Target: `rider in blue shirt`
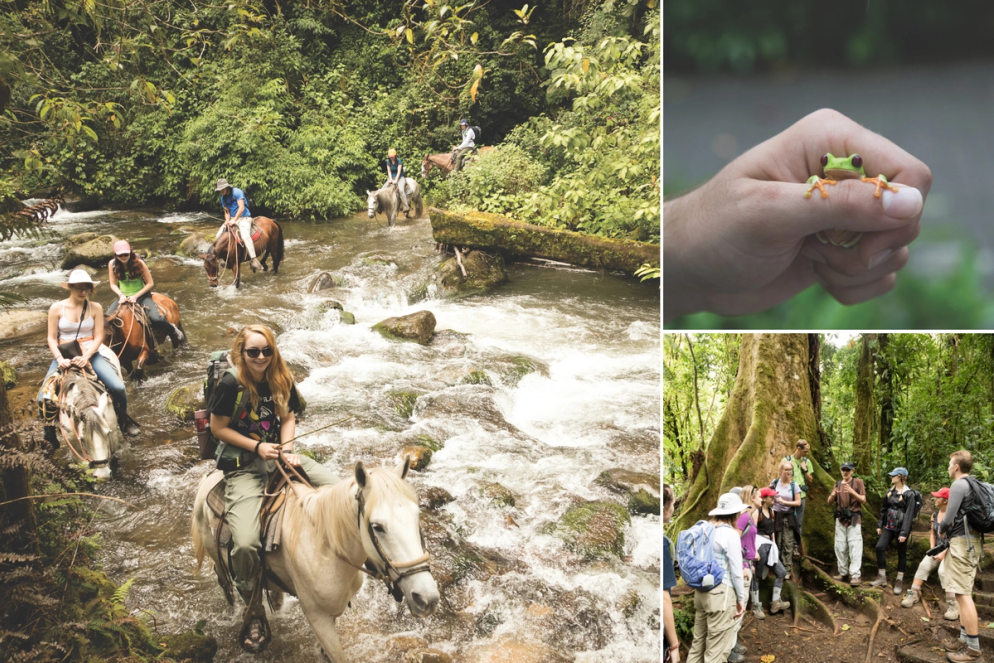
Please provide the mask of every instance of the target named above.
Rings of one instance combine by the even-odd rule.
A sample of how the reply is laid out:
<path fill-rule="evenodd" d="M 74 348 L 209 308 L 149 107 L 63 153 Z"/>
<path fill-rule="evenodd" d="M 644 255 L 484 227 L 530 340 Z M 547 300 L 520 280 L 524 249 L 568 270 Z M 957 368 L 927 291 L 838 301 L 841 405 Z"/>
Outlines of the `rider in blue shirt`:
<path fill-rule="evenodd" d="M 406 214 L 410 209 L 408 204 L 406 188 L 406 178 L 403 172 L 403 165 L 402 160 L 397 157 L 397 153 L 395 149 L 391 148 L 388 152 L 388 156 L 386 163 L 387 182 L 383 185 L 384 187 L 392 183 L 397 185 L 402 204 L 402 211 Z"/>
<path fill-rule="evenodd" d="M 242 190 L 232 187 L 223 177 L 217 180 L 216 192 L 221 192 L 221 203 L 225 218 L 225 223 L 218 231 L 216 237 L 220 237 L 226 225 L 234 232 L 236 227 L 243 241 L 251 260 L 250 266 L 254 273 L 263 268 L 257 259 L 254 244 L 251 238 L 252 218 L 251 212 L 248 208 L 247 200 Z"/>

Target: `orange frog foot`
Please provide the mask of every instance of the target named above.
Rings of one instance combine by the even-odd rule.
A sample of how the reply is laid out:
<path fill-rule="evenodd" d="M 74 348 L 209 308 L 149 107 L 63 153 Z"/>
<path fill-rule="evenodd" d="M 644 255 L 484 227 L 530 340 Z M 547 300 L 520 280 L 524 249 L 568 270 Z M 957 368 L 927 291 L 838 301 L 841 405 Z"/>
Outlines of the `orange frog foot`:
<path fill-rule="evenodd" d="M 824 188 L 823 184 L 835 185 L 838 181 L 830 179 L 817 178 L 811 185 L 808 190 L 804 195 L 805 198 L 810 198 L 812 190 L 816 187 L 821 193 L 821 198 L 827 198 L 828 194 Z"/>
<path fill-rule="evenodd" d="M 882 196 L 882 188 L 886 188 L 895 193 L 899 191 L 884 180 L 879 177 L 869 178 L 871 177 L 861 177 L 861 181 L 868 183 L 875 184 L 876 188 L 875 189 L 874 196 L 878 198 Z"/>

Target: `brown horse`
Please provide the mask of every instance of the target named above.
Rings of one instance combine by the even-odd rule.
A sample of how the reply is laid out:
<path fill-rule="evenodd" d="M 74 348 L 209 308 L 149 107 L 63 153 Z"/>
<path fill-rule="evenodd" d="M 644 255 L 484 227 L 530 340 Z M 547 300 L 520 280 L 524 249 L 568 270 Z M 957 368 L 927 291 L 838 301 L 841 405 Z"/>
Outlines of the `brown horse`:
<path fill-rule="evenodd" d="M 441 170 L 444 176 L 448 176 L 454 171 L 454 165 L 452 162 L 452 153 L 443 153 L 441 154 L 426 154 L 423 159 L 422 163 L 421 172 L 423 178 L 427 178 L 429 173 L 433 168 L 437 168 Z M 482 154 L 495 148 L 492 146 L 480 146 L 477 153 Z M 471 159 L 472 154 L 464 156 L 464 168 L 474 162 Z"/>
<path fill-rule="evenodd" d="M 105 318 L 105 336 L 108 346 L 119 358 L 121 365 L 131 378 L 140 381 L 144 379 L 144 366 L 155 364 L 160 360 L 155 343 L 163 343 L 167 336 L 161 332 L 152 330 L 144 310 L 136 316 L 135 309 L 141 308 L 141 304 L 126 302 L 118 307 L 116 311 Z M 158 293 L 152 293 L 152 299 L 167 320 L 180 331 L 179 337 L 173 335 L 169 336 L 173 348 L 187 343 L 180 319 L 178 306 L 173 299 Z M 137 364 L 132 371 L 132 365 L 136 360 Z"/>
<path fill-rule="evenodd" d="M 199 255 L 204 261 L 210 287 L 218 287 L 221 267 L 233 270 L 235 287 L 240 287 L 240 263 L 249 261 L 248 252 L 239 240 L 236 245 L 233 234 L 227 227 L 216 240 L 208 253 Z M 275 221 L 267 217 L 253 217 L 252 233 L 256 253 L 263 267 L 264 271 L 268 271 L 267 260 L 271 254 L 273 258 L 273 273 L 278 275 L 278 270 L 284 256 L 284 240 L 281 226 Z"/>

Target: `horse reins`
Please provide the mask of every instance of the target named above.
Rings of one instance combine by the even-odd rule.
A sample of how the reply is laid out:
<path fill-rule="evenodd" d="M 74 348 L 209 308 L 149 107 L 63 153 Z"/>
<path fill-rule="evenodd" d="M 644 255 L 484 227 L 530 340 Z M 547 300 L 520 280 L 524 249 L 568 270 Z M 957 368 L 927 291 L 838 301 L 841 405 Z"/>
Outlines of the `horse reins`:
<path fill-rule="evenodd" d="M 139 314 L 137 309 L 140 305 L 135 302 L 127 302 L 123 305 L 131 305 L 132 309 L 132 319 L 127 333 L 121 342 L 121 348 L 117 355 L 120 360 L 124 350 L 127 346 L 127 341 L 130 337 L 135 321 Z M 110 322 L 122 330 L 123 328 L 123 322 L 118 315 Z M 143 330 L 142 339 L 142 346 L 141 351 L 145 350 L 146 344 L 146 335 Z M 113 350 L 113 341 L 110 348 Z M 145 324 L 144 319 L 142 324 Z"/>
<path fill-rule="evenodd" d="M 70 428 L 79 443 L 82 451 L 82 455 L 77 451 L 70 442 L 64 427 L 60 424 L 59 429 L 62 433 L 67 447 L 82 461 L 87 463 L 91 466 L 98 466 L 104 464 L 109 463 L 110 458 L 102 460 L 96 461 L 90 458 L 86 452 L 82 442 L 82 437 L 76 429 L 73 420 L 72 416 L 69 416 Z M 60 374 L 59 383 L 59 407 L 60 411 L 63 409 L 62 402 L 65 384 L 68 371 L 64 371 Z M 90 379 L 84 371 L 83 376 Z"/>

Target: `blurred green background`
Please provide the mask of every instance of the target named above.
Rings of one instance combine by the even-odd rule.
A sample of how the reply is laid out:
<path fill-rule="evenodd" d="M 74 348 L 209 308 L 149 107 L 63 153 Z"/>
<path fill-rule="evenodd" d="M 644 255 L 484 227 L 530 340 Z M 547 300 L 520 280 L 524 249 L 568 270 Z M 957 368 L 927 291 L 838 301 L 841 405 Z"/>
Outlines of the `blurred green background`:
<path fill-rule="evenodd" d="M 668 0 L 663 3 L 664 63 L 663 111 L 664 133 L 664 196 L 675 196 L 706 180 L 742 152 L 780 132 L 805 115 L 824 106 L 834 108 L 898 144 L 931 167 L 934 180 L 922 219 L 922 234 L 911 247 L 911 258 L 892 293 L 860 305 L 845 308 L 817 285 L 777 308 L 755 315 L 731 318 L 708 314 L 687 315 L 668 324 L 667 329 L 854 328 L 919 329 L 977 329 L 994 327 L 994 222 L 994 190 L 989 181 L 994 142 L 990 119 L 994 98 L 994 2 L 904 2 L 886 1 L 818 3 L 778 1 L 741 3 L 718 0 Z"/>

